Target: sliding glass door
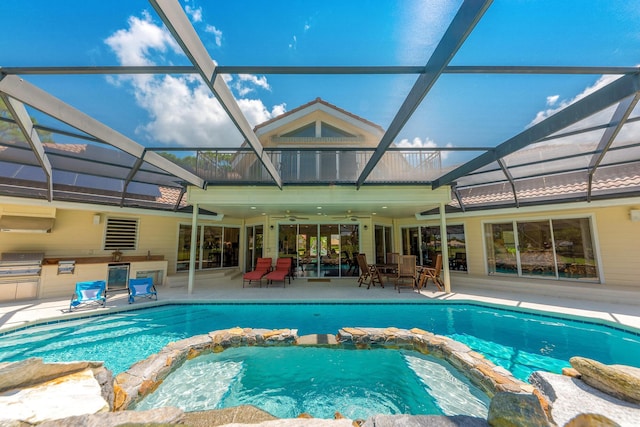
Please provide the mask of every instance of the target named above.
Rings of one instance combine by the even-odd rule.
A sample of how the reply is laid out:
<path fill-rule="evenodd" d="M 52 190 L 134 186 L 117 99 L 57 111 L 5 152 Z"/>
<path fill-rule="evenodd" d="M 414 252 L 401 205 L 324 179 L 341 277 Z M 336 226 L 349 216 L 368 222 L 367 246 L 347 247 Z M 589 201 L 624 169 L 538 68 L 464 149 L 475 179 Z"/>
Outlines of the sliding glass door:
<path fill-rule="evenodd" d="M 279 226 L 278 243 L 278 257 L 293 257 L 296 275 L 306 277 L 340 277 L 357 274 L 357 269 L 355 269 L 354 254 L 357 254 L 359 246 L 358 231 L 358 225 L 346 224 L 283 224 Z"/>
<path fill-rule="evenodd" d="M 196 260 L 195 265 L 197 270 L 227 267 L 238 267 L 239 241 L 240 229 L 232 227 L 210 226 L 199 226 L 196 235 Z M 177 261 L 176 268 L 177 271 L 185 271 L 189 269 L 191 241 L 191 225 L 182 224 L 179 228 Z"/>
<path fill-rule="evenodd" d="M 256 264 L 257 258 L 262 257 L 263 255 L 263 238 L 264 234 L 262 225 L 258 225 L 254 226 L 246 226 L 246 232 L 245 271 L 252 271 Z"/>
<path fill-rule="evenodd" d="M 598 271 L 589 218 L 577 218 L 573 219 L 558 219 L 531 221 L 517 221 L 504 223 L 484 224 L 488 273 L 519 276 L 598 280 Z"/>

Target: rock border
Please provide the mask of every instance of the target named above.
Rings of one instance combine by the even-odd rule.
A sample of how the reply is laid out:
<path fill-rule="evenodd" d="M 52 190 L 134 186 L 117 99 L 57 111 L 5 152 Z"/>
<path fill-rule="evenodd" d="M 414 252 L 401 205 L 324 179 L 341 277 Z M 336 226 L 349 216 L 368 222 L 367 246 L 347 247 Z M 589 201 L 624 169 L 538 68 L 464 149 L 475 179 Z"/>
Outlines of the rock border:
<path fill-rule="evenodd" d="M 384 348 L 413 350 L 445 360 L 457 369 L 491 398 L 495 395 L 502 392 L 533 394 L 535 389 L 532 385 L 517 379 L 507 370 L 494 364 L 479 353 L 473 351 L 467 346 L 450 338 L 438 335 L 416 328 L 409 330 L 391 327 L 385 328 L 367 328 L 349 327 L 341 328 L 334 340 L 325 340 L 321 343 L 297 336 L 297 329 L 283 329 L 271 330 L 234 327 L 230 329 L 219 330 L 170 343 L 158 352 L 134 364 L 126 371 L 116 376 L 114 380 L 114 393 L 113 410 L 118 411 L 125 410 L 140 401 L 155 390 L 171 372 L 178 368 L 187 360 L 208 352 L 221 352 L 230 347 L 249 346 L 261 346 L 320 345 L 359 349 Z"/>

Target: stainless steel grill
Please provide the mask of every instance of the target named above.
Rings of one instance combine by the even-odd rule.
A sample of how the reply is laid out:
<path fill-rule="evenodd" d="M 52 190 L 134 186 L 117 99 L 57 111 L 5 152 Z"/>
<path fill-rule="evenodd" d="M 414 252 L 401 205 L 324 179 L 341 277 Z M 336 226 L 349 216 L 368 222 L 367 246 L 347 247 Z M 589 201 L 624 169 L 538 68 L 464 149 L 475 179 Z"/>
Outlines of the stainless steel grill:
<path fill-rule="evenodd" d="M 44 253 L 23 252 L 25 253 L 3 253 L 0 259 L 0 301 L 10 301 L 18 299 L 23 299 L 36 298 L 38 289 L 44 256 Z"/>

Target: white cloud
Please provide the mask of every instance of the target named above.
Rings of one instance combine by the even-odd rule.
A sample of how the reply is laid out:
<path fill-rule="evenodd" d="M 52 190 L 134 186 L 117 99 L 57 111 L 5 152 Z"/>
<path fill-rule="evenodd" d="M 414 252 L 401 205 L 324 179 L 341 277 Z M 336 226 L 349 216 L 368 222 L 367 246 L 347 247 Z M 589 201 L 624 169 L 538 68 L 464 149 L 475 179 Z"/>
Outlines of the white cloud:
<path fill-rule="evenodd" d="M 211 25 L 206 25 L 205 30 L 205 32 L 213 34 L 215 38 L 215 42 L 218 47 L 220 47 L 222 43 L 222 31 L 218 30 L 215 26 Z"/>
<path fill-rule="evenodd" d="M 544 110 L 537 113 L 535 117 L 528 126 L 528 128 L 542 121 L 570 105 L 584 98 L 621 77 L 618 75 L 604 75 L 597 80 L 593 85 L 588 87 L 573 98 L 568 100 L 563 100 L 558 103 L 558 99 L 555 99 L 554 104 L 548 104 L 549 106 L 558 105 L 557 107 Z M 594 115 L 580 122 L 586 127 L 595 124 L 602 124 L 604 119 L 603 115 L 608 115 L 606 111 Z M 560 97 L 556 95 L 554 96 L 547 97 L 547 101 L 551 98 Z"/>
<path fill-rule="evenodd" d="M 254 91 L 258 88 L 266 90 L 271 90 L 271 88 L 267 81 L 266 77 L 264 76 L 259 77 L 254 75 L 244 74 L 239 74 L 238 77 L 238 81 L 234 82 L 232 85 L 239 95 L 242 96 Z"/>
<path fill-rule="evenodd" d="M 295 50 L 296 50 L 297 44 L 297 37 L 294 35 L 292 38 L 292 43 L 289 44 L 289 48 Z"/>
<path fill-rule="evenodd" d="M 197 8 L 190 7 L 189 5 L 186 5 L 185 8 L 186 13 L 191 17 L 192 22 L 197 23 L 202 21 L 202 8 L 199 7 Z"/>
<path fill-rule="evenodd" d="M 552 106 L 557 103 L 557 102 L 559 99 L 559 95 L 555 95 L 551 96 L 548 96 L 546 99 L 546 103 L 548 106 Z"/>
<path fill-rule="evenodd" d="M 418 137 L 414 137 L 411 141 L 405 138 L 395 143 L 396 146 L 402 148 L 415 149 L 428 148 L 432 148 L 439 147 L 437 143 L 429 138 L 422 139 Z M 448 156 L 448 151 L 440 151 L 442 159 L 446 159 Z M 447 144 L 446 147 L 452 147 L 452 144 Z"/>
<path fill-rule="evenodd" d="M 137 129 L 142 138 L 158 143 L 187 146 L 239 146 L 243 140 L 235 126 L 210 90 L 197 75 L 164 76 L 134 75 L 108 79 L 114 85 L 131 85 L 137 104 L 149 114 L 148 122 L 140 124 Z M 145 12 L 141 18 L 131 17 L 128 21 L 128 28 L 117 31 L 104 42 L 111 48 L 122 65 L 155 65 L 157 58 L 170 50 L 180 52 L 179 47 L 165 28 L 153 23 L 149 15 Z M 274 105 L 270 111 L 261 100 L 243 98 L 247 93 L 257 90 L 271 90 L 265 76 L 241 75 L 235 80 L 225 75 L 225 79 L 240 95 L 237 101 L 249 123 L 253 126 L 282 113 L 287 109 L 285 104 Z"/>
<path fill-rule="evenodd" d="M 150 53 L 153 49 L 158 53 L 163 53 L 170 49 L 176 52 L 180 52 L 180 48 L 169 33 L 163 28 L 153 23 L 148 12 L 143 12 L 142 18 L 134 17 L 133 16 L 128 19 L 129 28 L 116 31 L 116 32 L 104 41 L 113 50 L 117 57 L 118 61 L 121 65 L 134 66 L 153 65 L 153 61 L 150 58 Z"/>
<path fill-rule="evenodd" d="M 601 137 L 603 130 L 597 130 L 590 133 L 579 133 L 562 137 L 561 139 L 557 139 L 552 143 L 556 145 L 556 150 L 565 150 L 566 155 L 575 154 L 577 150 L 587 151 L 595 148 Z M 592 85 L 586 88 L 580 93 L 571 99 L 557 102 L 557 107 L 539 111 L 527 127 L 531 127 L 561 110 L 578 101 L 616 80 L 621 77 L 616 75 L 606 75 L 601 77 Z M 614 112 L 618 106 L 618 102 L 611 106 L 562 129 L 555 134 L 562 134 L 595 126 L 609 123 L 613 116 Z M 626 125 L 621 130 L 616 137 L 616 144 L 628 144 L 637 141 L 640 137 L 640 127 L 633 125 Z M 532 144 L 528 149 L 535 150 L 538 144 Z M 540 144 L 548 145 L 550 142 L 541 142 Z"/>

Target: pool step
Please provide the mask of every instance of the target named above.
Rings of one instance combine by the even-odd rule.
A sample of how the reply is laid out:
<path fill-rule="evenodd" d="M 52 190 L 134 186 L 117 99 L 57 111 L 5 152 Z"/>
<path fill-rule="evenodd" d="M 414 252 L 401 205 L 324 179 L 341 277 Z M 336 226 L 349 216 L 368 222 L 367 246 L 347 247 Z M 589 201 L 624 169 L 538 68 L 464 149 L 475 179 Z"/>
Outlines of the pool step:
<path fill-rule="evenodd" d="M 308 335 L 300 336 L 297 340 L 297 344 L 301 346 L 330 346 L 337 345 L 337 341 L 335 335 L 331 334 L 312 334 Z"/>

